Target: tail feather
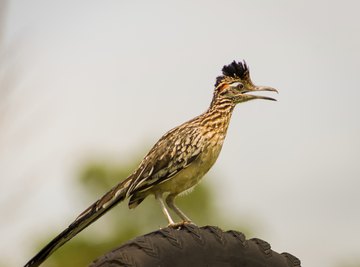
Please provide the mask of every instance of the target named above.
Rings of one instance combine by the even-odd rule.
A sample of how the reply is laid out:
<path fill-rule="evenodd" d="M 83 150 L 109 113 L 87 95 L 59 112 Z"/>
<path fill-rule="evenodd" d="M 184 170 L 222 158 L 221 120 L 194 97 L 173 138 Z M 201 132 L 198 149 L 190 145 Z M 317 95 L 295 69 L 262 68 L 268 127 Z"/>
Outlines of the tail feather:
<path fill-rule="evenodd" d="M 130 176 L 129 178 L 114 187 L 109 191 L 101 198 L 94 203 L 77 217 L 75 221 L 71 223 L 68 227 L 57 236 L 49 243 L 28 262 L 24 267 L 35 267 L 40 265 L 44 261 L 56 250 L 88 226 L 94 222 L 108 211 L 117 204 L 125 199 L 128 186 L 130 180 Z"/>

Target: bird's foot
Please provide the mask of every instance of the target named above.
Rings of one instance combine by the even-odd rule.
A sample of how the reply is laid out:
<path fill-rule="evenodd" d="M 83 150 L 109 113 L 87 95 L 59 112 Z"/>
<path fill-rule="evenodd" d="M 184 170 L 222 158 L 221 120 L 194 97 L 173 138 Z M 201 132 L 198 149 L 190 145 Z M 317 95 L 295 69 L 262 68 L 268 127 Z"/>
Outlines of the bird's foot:
<path fill-rule="evenodd" d="M 182 228 L 184 225 L 189 224 L 193 224 L 193 225 L 195 224 L 190 221 L 183 221 L 181 222 L 175 223 L 171 223 L 167 226 L 175 229 L 179 229 Z"/>

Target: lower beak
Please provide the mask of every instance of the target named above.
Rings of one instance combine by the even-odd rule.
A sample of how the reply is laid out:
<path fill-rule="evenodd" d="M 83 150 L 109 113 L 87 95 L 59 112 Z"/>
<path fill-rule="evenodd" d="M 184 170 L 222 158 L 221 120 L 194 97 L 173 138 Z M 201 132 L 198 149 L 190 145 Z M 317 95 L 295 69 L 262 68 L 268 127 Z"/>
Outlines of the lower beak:
<path fill-rule="evenodd" d="M 276 101 L 276 99 L 270 97 L 262 96 L 248 94 L 246 93 L 261 91 L 269 91 L 278 93 L 278 91 L 274 88 L 266 86 L 254 86 L 252 90 L 249 90 L 243 93 L 248 97 L 248 100 L 253 99 L 262 99 L 267 100 Z"/>

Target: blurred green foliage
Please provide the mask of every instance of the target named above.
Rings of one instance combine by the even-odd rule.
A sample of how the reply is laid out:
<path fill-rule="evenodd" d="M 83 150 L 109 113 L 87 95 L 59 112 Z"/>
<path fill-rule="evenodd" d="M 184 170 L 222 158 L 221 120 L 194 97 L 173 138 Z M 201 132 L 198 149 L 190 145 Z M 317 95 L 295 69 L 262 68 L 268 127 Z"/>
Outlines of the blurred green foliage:
<path fill-rule="evenodd" d="M 126 203 L 121 203 L 100 219 L 94 224 L 79 234 L 52 255 L 44 264 L 44 266 L 55 267 L 65 266 L 72 267 L 86 266 L 95 259 L 105 253 L 119 246 L 126 241 L 166 226 L 167 222 L 161 210 L 159 205 L 151 195 L 143 203 L 133 210 L 129 210 Z M 134 164 L 130 164 L 123 166 L 106 162 L 92 162 L 83 167 L 80 172 L 79 179 L 79 185 L 83 190 L 84 198 L 89 200 L 89 205 L 101 196 L 117 183 L 127 177 L 137 166 Z M 212 194 L 210 189 L 205 183 L 201 183 L 189 196 L 178 197 L 176 201 L 179 207 L 191 218 L 195 221 L 197 225 L 220 225 L 224 227 L 220 218 L 221 214 L 217 211 L 212 200 Z M 41 244 L 38 249 L 47 244 L 58 232 L 52 232 Z M 176 221 L 178 218 L 173 213 L 173 217 Z M 227 224 L 230 218 L 226 218 Z"/>

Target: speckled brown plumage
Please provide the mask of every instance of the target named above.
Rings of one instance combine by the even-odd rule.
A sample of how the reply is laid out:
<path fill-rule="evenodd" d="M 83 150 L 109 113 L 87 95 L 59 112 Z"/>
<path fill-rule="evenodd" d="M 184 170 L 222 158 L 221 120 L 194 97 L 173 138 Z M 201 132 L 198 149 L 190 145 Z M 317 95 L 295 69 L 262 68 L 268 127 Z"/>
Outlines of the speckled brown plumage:
<path fill-rule="evenodd" d="M 207 111 L 191 120 L 182 124 L 166 133 L 153 147 L 144 158 L 134 173 L 114 187 L 82 213 L 77 218 L 70 226 L 57 236 L 32 259 L 27 263 L 25 267 L 37 266 L 43 262 L 49 255 L 89 225 L 95 221 L 119 202 L 127 198 L 129 199 L 129 207 L 134 208 L 138 205 L 149 195 L 155 195 L 170 225 L 176 226 L 168 211 L 167 206 L 181 218 L 181 223 L 190 223 L 190 219 L 174 204 L 175 198 L 180 194 L 194 187 L 214 164 L 221 150 L 229 124 L 232 113 L 236 104 L 256 99 L 276 100 L 269 97 L 247 94 L 254 91 L 277 91 L 271 87 L 255 86 L 250 79 L 248 66 L 243 62 L 234 61 L 230 64 L 223 67 L 222 76 L 217 77 L 212 101 Z M 165 203 L 163 198 L 165 195 Z"/>

